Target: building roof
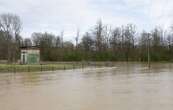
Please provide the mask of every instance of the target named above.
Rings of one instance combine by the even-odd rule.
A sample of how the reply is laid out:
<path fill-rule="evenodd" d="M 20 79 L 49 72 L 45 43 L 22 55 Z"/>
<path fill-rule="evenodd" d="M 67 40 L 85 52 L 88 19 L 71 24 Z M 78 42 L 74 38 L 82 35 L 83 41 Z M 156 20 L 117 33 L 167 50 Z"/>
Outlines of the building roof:
<path fill-rule="evenodd" d="M 31 50 L 36 49 L 34 50 L 39 50 L 41 49 L 37 46 L 21 46 L 20 49 L 22 50 L 26 49 L 24 50 Z"/>

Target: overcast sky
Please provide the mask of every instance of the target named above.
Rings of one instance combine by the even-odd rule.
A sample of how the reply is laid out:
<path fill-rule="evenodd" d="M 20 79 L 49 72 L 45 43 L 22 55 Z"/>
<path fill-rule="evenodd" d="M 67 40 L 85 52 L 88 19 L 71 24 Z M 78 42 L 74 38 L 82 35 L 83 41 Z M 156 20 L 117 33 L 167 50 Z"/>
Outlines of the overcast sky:
<path fill-rule="evenodd" d="M 23 23 L 23 27 L 22 34 L 25 37 L 30 37 L 33 32 L 43 32 L 47 31 L 55 34 L 59 34 L 64 29 L 65 39 L 70 40 L 74 39 L 76 32 L 79 27 L 81 34 L 93 27 L 98 19 L 102 19 L 104 24 L 109 24 L 113 26 L 120 26 L 125 24 L 132 23 L 136 25 L 139 30 L 144 29 L 148 31 L 156 26 L 161 26 L 164 28 L 166 28 L 173 24 L 173 0 L 0 0 L 0 13 L 14 13 L 20 16 Z"/>

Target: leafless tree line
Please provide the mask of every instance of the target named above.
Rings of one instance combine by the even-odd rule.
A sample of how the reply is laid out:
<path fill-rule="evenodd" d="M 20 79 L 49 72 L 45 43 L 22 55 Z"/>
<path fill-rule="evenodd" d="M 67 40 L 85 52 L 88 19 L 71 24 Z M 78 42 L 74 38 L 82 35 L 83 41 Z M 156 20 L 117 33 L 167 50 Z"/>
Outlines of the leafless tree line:
<path fill-rule="evenodd" d="M 30 38 L 23 38 L 20 34 L 22 27 L 22 23 L 19 16 L 12 14 L 1 14 L 0 17 L 0 59 L 5 59 L 11 62 L 15 62 L 20 56 L 20 46 L 36 46 L 40 48 L 41 52 L 41 59 L 44 61 L 80 61 L 84 60 L 101 61 L 147 61 L 147 50 L 149 47 L 152 61 L 173 61 L 173 27 L 166 31 L 159 27 L 157 27 L 150 32 L 144 31 L 140 33 L 136 31 L 136 26 L 132 24 L 128 24 L 124 26 L 112 28 L 112 26 L 104 25 L 100 19 L 91 31 L 86 32 L 83 36 L 80 36 L 79 28 L 75 37 L 71 36 L 75 39 L 75 46 L 72 42 L 63 40 L 63 32 L 61 32 L 61 35 L 55 35 L 47 32 L 43 33 L 35 32 L 32 34 Z"/>

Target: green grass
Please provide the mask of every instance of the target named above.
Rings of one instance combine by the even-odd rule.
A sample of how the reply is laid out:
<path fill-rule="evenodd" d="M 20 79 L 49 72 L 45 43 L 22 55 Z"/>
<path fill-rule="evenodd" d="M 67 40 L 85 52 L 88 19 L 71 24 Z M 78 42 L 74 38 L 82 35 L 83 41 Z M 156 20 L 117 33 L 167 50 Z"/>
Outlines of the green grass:
<path fill-rule="evenodd" d="M 13 72 L 13 73 L 18 72 L 35 72 L 48 71 L 63 70 L 72 69 L 83 68 L 88 66 L 92 66 L 96 67 L 95 66 L 99 67 L 106 66 L 113 66 L 113 61 L 112 63 L 108 62 L 45 62 L 44 64 L 40 65 L 41 64 L 33 65 L 28 65 L 12 64 L 0 64 L 0 73 L 4 73 Z"/>
<path fill-rule="evenodd" d="M 0 70 L 1 74 L 3 72 L 32 72 L 47 71 L 51 71 L 60 70 L 73 69 L 78 68 L 82 68 L 82 65 L 80 64 L 68 64 L 70 63 L 66 64 L 65 63 L 63 64 L 52 64 L 36 65 L 23 65 L 15 64 L 17 65 L 13 64 L 0 64 Z"/>

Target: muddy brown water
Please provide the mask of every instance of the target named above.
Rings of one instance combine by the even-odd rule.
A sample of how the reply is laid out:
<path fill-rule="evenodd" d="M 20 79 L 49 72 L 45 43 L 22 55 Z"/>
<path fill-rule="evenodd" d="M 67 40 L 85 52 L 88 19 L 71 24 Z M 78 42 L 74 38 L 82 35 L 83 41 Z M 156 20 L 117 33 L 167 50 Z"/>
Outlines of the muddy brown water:
<path fill-rule="evenodd" d="M 158 63 L 152 64 L 150 71 L 146 66 L 146 64 L 138 63 L 116 63 L 114 68 L 108 67 L 96 68 L 94 67 L 83 69 L 60 71 L 53 72 L 35 73 L 0 73 L 0 110 L 173 110 L 173 64 L 169 63 Z"/>

